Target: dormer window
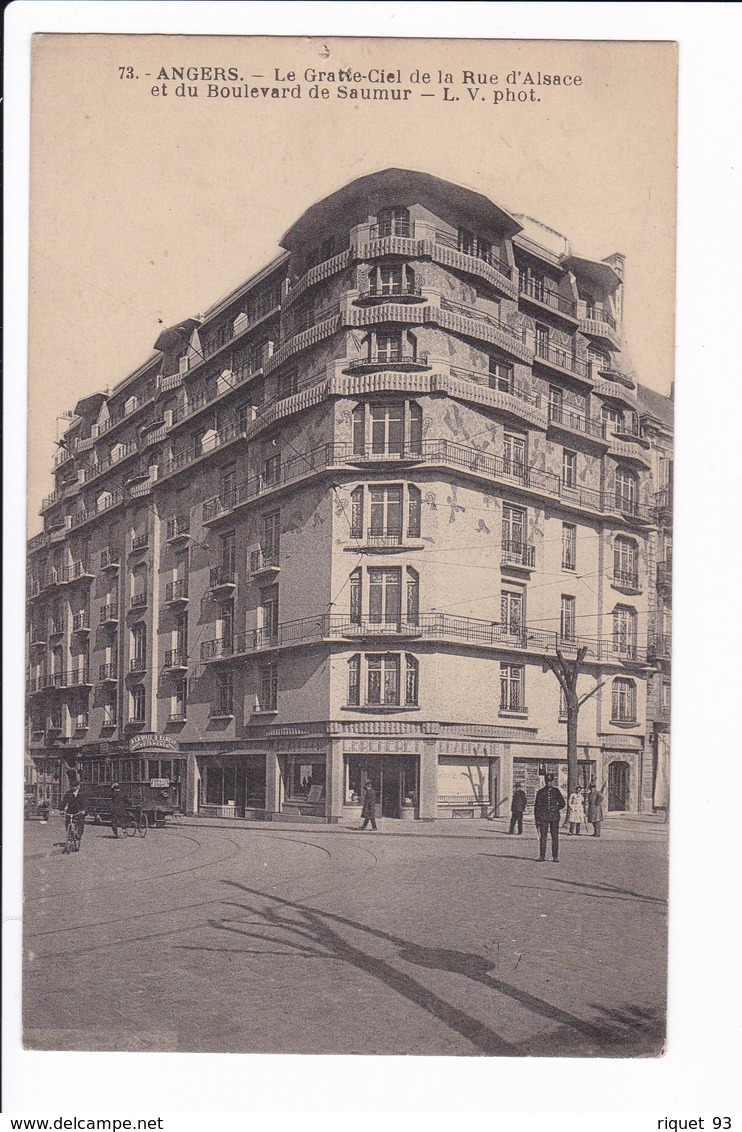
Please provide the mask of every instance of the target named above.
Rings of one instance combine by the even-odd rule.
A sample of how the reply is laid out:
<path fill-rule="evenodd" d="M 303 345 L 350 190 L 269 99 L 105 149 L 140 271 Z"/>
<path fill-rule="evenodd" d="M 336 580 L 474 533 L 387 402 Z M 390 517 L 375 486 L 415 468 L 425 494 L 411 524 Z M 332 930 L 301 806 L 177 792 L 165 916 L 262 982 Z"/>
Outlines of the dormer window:
<path fill-rule="evenodd" d="M 393 207 L 382 210 L 377 217 L 377 238 L 396 237 L 410 237 L 412 233 L 409 210 L 401 207 Z"/>

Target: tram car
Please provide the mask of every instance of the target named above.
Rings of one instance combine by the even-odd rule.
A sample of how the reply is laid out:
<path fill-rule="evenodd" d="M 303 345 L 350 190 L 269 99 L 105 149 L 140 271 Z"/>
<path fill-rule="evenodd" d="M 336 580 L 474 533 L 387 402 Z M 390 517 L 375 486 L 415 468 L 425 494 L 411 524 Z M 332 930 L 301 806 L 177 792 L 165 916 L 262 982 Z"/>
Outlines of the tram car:
<path fill-rule="evenodd" d="M 139 758 L 122 758 L 117 755 L 84 759 L 77 764 L 75 777 L 81 782 L 89 820 L 108 823 L 111 819 L 112 784 L 117 782 L 123 796 L 128 798 L 137 820 L 144 816 L 148 827 L 161 826 L 167 820 L 183 812 L 181 799 L 185 778 L 185 764 L 183 759 Z"/>

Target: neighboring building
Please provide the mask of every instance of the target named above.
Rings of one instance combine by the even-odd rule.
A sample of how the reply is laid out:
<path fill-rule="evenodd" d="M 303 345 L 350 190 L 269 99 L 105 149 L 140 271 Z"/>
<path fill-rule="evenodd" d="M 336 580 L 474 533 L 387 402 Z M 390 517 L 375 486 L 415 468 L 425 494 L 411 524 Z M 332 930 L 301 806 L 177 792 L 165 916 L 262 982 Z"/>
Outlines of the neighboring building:
<path fill-rule="evenodd" d="M 580 711 L 579 748 L 583 778 L 607 783 L 609 810 L 651 810 L 657 744 L 667 725 L 654 689 L 664 681 L 667 656 L 657 651 L 669 509 L 669 400 L 637 387 L 622 349 L 623 256 L 595 261 L 572 255 L 565 239 L 527 218 L 515 218 L 477 193 L 420 173 L 388 170 L 359 179 L 310 208 L 283 237 L 280 257 L 204 314 L 162 332 L 148 360 L 111 391 L 80 400 L 55 461 L 56 488 L 43 503 L 44 531 L 29 542 L 29 736 L 34 762 L 61 757 L 85 778 L 164 779 L 176 783 L 184 809 L 209 813 L 321 816 L 336 822 L 358 815 L 363 781 L 372 779 L 384 815 L 425 819 L 483 813 L 523 781 L 531 798 L 545 766 L 566 776 L 566 729 L 556 677 L 544 669 L 543 654 L 589 646 L 580 689 L 604 684 Z"/>

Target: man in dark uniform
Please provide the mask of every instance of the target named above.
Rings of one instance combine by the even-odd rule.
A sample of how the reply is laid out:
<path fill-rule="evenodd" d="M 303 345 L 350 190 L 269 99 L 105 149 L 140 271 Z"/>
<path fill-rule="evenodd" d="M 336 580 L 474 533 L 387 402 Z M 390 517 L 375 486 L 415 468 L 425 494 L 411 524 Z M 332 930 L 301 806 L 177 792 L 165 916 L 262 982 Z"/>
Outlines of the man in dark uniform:
<path fill-rule="evenodd" d="M 71 822 L 76 819 L 77 823 L 80 842 L 83 836 L 86 807 L 79 780 L 66 792 L 62 799 L 61 809 L 65 816 L 65 833 L 68 832 Z"/>
<path fill-rule="evenodd" d="M 119 827 L 123 826 L 124 820 L 126 816 L 131 810 L 131 803 L 128 797 L 122 793 L 118 783 L 114 783 L 111 788 L 111 824 L 114 837 L 118 838 L 118 833 Z"/>
<path fill-rule="evenodd" d="M 534 806 L 534 813 L 535 823 L 539 833 L 539 860 L 544 861 L 546 857 L 547 839 L 550 832 L 551 837 L 552 857 L 555 862 L 559 860 L 558 855 L 560 813 L 565 807 L 566 803 L 560 791 L 553 785 L 554 779 L 553 774 L 545 774 L 545 785 L 536 794 Z"/>
<path fill-rule="evenodd" d="M 362 812 L 363 823 L 361 828 L 365 830 L 370 822 L 373 831 L 377 831 L 376 818 L 376 796 L 371 782 L 367 780 L 365 784 Z"/>
<path fill-rule="evenodd" d="M 510 823 L 509 834 L 513 834 L 517 824 L 517 830 L 518 834 L 522 834 L 523 830 L 523 816 L 527 806 L 527 797 L 521 783 L 517 783 L 511 802 L 511 819 Z"/>

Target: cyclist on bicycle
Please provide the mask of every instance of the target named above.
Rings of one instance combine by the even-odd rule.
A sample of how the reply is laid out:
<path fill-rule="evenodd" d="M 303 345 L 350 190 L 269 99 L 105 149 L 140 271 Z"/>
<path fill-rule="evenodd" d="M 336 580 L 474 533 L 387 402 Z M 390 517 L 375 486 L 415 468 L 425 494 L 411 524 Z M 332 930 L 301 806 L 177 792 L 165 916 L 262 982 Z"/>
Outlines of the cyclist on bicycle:
<path fill-rule="evenodd" d="M 78 833 L 78 837 L 81 842 L 83 836 L 86 810 L 85 802 L 81 788 L 81 783 L 77 782 L 63 795 L 61 809 L 65 816 L 65 831 L 68 832 L 71 824 L 74 820 Z"/>
<path fill-rule="evenodd" d="M 132 807 L 130 799 L 122 792 L 118 783 L 113 783 L 111 789 L 111 800 L 110 804 L 111 818 L 111 824 L 114 837 L 118 838 L 118 832 L 120 827 L 122 827 L 126 818 L 132 811 Z"/>

